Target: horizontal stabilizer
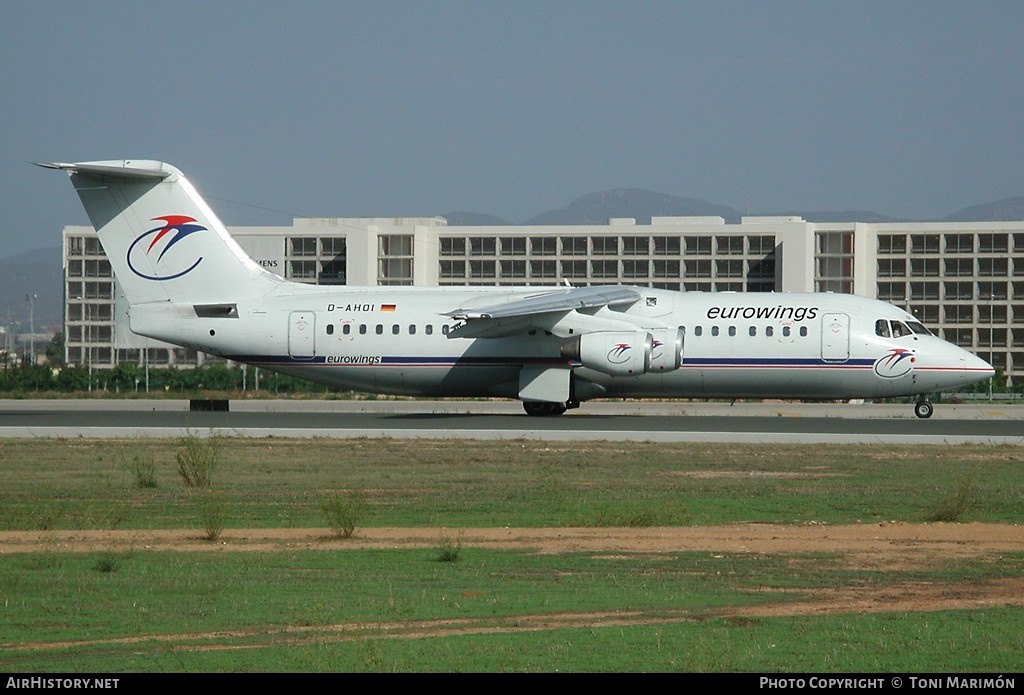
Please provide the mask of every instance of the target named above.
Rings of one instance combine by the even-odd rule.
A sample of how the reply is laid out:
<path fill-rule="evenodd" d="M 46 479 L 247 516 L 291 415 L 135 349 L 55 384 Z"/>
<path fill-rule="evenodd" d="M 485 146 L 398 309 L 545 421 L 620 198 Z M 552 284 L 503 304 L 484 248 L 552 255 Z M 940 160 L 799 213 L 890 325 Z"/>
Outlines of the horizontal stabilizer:
<path fill-rule="evenodd" d="M 173 172 L 151 166 L 158 162 L 143 161 L 137 163 L 125 159 L 123 165 L 118 166 L 111 162 L 102 164 L 94 163 L 35 163 L 40 167 L 63 170 L 69 173 L 124 179 L 162 180 L 172 175 Z"/>

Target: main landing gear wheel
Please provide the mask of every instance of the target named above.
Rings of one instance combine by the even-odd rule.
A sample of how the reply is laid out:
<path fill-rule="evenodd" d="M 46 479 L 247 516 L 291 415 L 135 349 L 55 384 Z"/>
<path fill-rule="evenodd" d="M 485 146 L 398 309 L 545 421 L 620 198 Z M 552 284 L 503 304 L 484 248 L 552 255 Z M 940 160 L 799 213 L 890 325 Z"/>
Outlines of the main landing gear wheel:
<path fill-rule="evenodd" d="M 920 401 L 915 404 L 914 409 L 915 414 L 918 418 L 925 419 L 930 418 L 933 413 L 933 407 L 931 403 L 927 401 Z"/>
<path fill-rule="evenodd" d="M 565 404 L 560 403 L 533 401 L 523 401 L 523 406 L 527 415 L 534 416 L 555 416 L 563 414 L 567 408 Z"/>

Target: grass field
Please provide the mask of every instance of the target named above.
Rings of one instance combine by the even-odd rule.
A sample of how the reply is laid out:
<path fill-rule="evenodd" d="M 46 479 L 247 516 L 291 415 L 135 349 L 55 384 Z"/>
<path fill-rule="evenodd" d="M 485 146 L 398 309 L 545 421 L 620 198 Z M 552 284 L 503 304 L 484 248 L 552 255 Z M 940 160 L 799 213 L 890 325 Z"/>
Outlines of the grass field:
<path fill-rule="evenodd" d="M 172 441 L 0 440 L 0 509 L 0 666 L 5 672 L 440 671 L 642 671 L 1017 672 L 1024 666 L 1024 549 L 1018 533 L 1024 490 L 1024 450 L 1013 447 L 794 446 L 446 441 L 229 439 Z M 208 473 L 208 485 L 187 484 L 181 469 Z M 781 543 L 795 529 L 809 542 Z M 899 529 L 899 538 L 877 538 L 888 529 Z"/>

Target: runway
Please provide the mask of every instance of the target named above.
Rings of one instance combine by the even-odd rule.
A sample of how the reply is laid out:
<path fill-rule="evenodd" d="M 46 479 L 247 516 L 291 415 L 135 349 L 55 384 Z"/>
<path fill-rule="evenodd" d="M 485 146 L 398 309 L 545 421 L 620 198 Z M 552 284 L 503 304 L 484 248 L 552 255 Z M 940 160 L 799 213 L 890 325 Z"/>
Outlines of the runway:
<path fill-rule="evenodd" d="M 232 400 L 228 412 L 192 412 L 187 400 L 16 400 L 0 401 L 0 438 L 98 438 L 208 436 L 303 438 L 482 439 L 507 440 L 793 443 L 859 443 L 1024 445 L 1024 406 L 936 404 L 935 415 L 927 421 L 914 417 L 911 405 L 766 403 L 634 402 L 591 402 L 560 417 L 527 417 L 518 402 L 386 400 L 348 401 L 284 400 Z"/>

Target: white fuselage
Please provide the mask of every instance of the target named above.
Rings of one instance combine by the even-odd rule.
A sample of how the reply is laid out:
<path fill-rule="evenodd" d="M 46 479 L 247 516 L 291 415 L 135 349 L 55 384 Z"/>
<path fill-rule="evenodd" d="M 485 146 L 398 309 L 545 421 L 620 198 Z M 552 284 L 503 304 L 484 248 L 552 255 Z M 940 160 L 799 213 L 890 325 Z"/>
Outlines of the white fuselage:
<path fill-rule="evenodd" d="M 254 302 L 238 302 L 236 317 L 197 317 L 191 306 L 181 308 L 173 322 L 166 315 L 133 313 L 132 329 L 142 334 L 345 389 L 415 396 L 518 396 L 520 370 L 526 365 L 573 370 L 580 400 L 597 397 L 762 397 L 839 398 L 896 396 L 932 393 L 973 383 L 992 373 L 989 364 L 960 348 L 929 334 L 913 333 L 899 337 L 878 335 L 877 321 L 913 322 L 913 317 L 896 307 L 874 300 L 839 294 L 680 293 L 639 287 L 643 300 L 622 309 L 603 307 L 579 318 L 601 318 L 646 329 L 681 328 L 681 357 L 679 369 L 615 377 L 598 366 L 563 357 L 559 352 L 573 332 L 571 318 L 506 337 L 468 338 L 448 337 L 456 322 L 446 314 L 457 308 L 488 305 L 549 292 L 552 288 L 370 288 L 350 290 L 289 285 L 292 290 Z"/>

